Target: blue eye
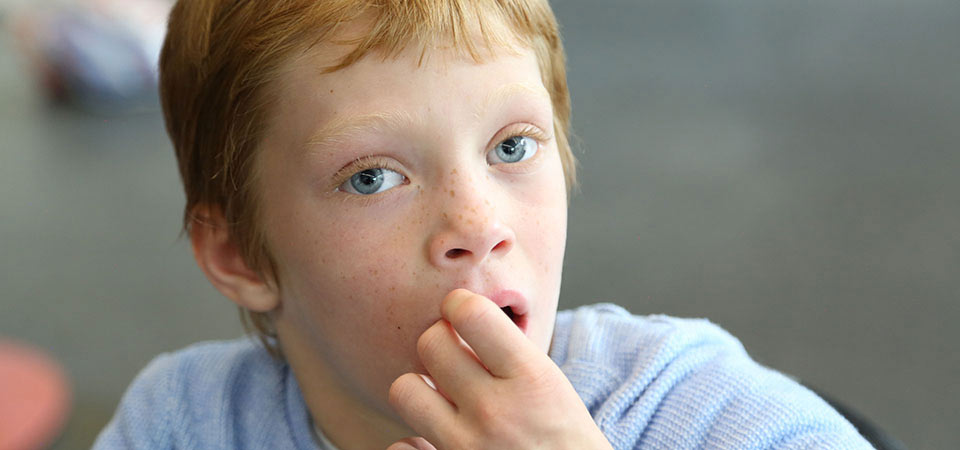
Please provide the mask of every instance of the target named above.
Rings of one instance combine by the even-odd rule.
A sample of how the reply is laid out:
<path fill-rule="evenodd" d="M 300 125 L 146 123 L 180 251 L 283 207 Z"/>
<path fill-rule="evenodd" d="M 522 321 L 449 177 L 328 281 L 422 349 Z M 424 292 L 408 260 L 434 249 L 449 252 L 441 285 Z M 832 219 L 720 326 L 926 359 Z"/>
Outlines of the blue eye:
<path fill-rule="evenodd" d="M 370 168 L 361 171 L 354 174 L 337 189 L 354 194 L 365 195 L 369 195 L 383 192 L 403 183 L 406 178 L 395 171 L 384 168 Z"/>
<path fill-rule="evenodd" d="M 535 155 L 539 148 L 539 144 L 535 139 L 525 136 L 514 136 L 500 142 L 488 155 L 487 159 L 490 164 L 505 163 L 514 163 L 523 161 Z M 495 159 L 491 158 L 495 155 Z"/>

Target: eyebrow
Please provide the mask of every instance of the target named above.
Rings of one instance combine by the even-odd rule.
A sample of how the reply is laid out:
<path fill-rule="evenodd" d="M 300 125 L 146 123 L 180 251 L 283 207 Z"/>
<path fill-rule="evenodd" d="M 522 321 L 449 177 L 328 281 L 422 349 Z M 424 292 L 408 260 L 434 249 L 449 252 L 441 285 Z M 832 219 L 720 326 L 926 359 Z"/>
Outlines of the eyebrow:
<path fill-rule="evenodd" d="M 424 120 L 423 116 L 411 114 L 405 111 L 397 110 L 334 118 L 327 122 L 308 139 L 306 145 L 310 147 L 315 146 L 325 146 L 340 143 L 347 138 L 368 132 L 400 130 L 422 124 Z M 502 104 L 519 95 L 531 95 L 548 99 L 549 95 L 544 87 L 520 83 L 513 83 L 501 87 L 487 96 L 480 102 L 474 112 L 474 117 L 479 120 L 483 115 L 493 107 Z"/>
<path fill-rule="evenodd" d="M 420 118 L 403 111 L 387 111 L 381 112 L 334 118 L 326 123 L 307 140 L 307 146 L 337 144 L 345 138 L 358 135 L 368 131 L 389 130 L 399 130 L 421 122 Z"/>
<path fill-rule="evenodd" d="M 501 104 L 517 96 L 528 95 L 545 98 L 549 103 L 550 97 L 546 90 L 543 86 L 533 86 L 521 83 L 512 83 L 501 87 L 490 94 L 480 102 L 474 113 L 475 118 L 479 119 L 484 113 L 488 111 L 493 107 Z"/>

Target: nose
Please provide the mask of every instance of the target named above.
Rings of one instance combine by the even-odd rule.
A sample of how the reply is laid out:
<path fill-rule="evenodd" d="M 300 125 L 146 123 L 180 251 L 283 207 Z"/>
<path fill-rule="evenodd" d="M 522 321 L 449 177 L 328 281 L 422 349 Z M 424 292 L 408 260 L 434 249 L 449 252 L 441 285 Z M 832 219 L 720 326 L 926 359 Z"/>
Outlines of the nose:
<path fill-rule="evenodd" d="M 484 198 L 480 189 L 457 189 L 454 198 L 448 198 L 439 214 L 439 229 L 430 237 L 428 250 L 430 261 L 434 266 L 446 269 L 467 267 L 480 264 L 486 259 L 502 257 L 511 251 L 516 239 L 515 233 L 498 215 L 496 209 L 489 199 Z M 450 194 L 442 193 L 446 197 Z"/>

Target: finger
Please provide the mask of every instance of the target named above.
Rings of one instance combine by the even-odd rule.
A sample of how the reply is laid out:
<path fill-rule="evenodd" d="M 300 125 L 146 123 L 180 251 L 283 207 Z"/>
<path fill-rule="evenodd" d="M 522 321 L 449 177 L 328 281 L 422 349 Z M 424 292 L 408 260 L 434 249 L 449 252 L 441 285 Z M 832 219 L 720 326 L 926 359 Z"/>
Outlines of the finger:
<path fill-rule="evenodd" d="M 421 437 L 408 437 L 396 442 L 388 447 L 387 450 L 437 450 L 434 446 Z"/>
<path fill-rule="evenodd" d="M 476 385 L 491 377 L 475 355 L 460 338 L 453 329 L 449 322 L 441 319 L 425 331 L 418 340 L 417 349 L 422 363 L 434 380 L 440 391 L 448 397 L 455 404 L 465 396 L 475 392 Z"/>
<path fill-rule="evenodd" d="M 528 371 L 537 363 L 546 357 L 501 310 L 494 302 L 481 295 L 473 293 L 465 289 L 457 289 L 448 294 L 441 306 L 442 317 L 449 321 L 455 330 L 473 350 L 482 363 L 493 375 L 503 378 L 512 378 Z"/>
<path fill-rule="evenodd" d="M 431 442 L 444 442 L 438 438 L 445 434 L 444 430 L 453 430 L 456 411 L 455 407 L 426 382 L 421 374 L 407 373 L 397 378 L 392 384 L 389 390 L 388 399 L 391 406 L 411 428 Z"/>

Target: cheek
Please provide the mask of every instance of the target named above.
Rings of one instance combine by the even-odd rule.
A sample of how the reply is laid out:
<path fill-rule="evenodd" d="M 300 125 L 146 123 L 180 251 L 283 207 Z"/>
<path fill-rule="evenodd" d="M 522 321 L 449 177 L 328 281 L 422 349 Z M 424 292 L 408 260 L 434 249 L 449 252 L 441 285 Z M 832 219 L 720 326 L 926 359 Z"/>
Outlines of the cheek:
<path fill-rule="evenodd" d="M 546 273 L 559 277 L 565 247 L 567 216 L 567 199 L 562 169 L 558 158 L 554 158 L 549 166 L 529 185 L 525 187 L 520 205 L 522 212 L 518 239 L 526 242 L 526 247 L 530 249 L 532 259 L 538 263 L 538 269 Z"/>
<path fill-rule="evenodd" d="M 413 269 L 408 261 L 412 249 L 383 226 L 366 224 L 340 228 L 336 227 L 318 231 L 321 227 L 313 228 L 317 236 L 301 245 L 290 248 L 287 259 L 293 284 L 302 285 L 302 289 L 298 289 L 301 296 L 312 297 L 319 295 L 332 298 L 325 303 L 338 309 L 342 306 L 351 306 L 350 310 L 363 309 L 364 303 L 390 296 L 398 290 L 396 286 L 409 276 Z M 311 230 L 301 230 L 306 234 Z"/>
<path fill-rule="evenodd" d="M 357 214 L 332 219 L 319 214 L 315 217 L 283 224 L 277 231 L 285 236 L 299 236 L 286 244 L 277 259 L 282 273 L 284 307 L 305 327 L 318 334 L 319 339 L 352 341 L 356 344 L 382 342 L 386 337 L 389 341 L 410 340 L 405 336 L 411 329 L 421 326 L 425 300 L 421 294 L 425 287 L 416 281 L 422 277 L 423 267 L 417 259 L 420 243 L 411 237 L 418 236 L 420 223 L 401 212 L 379 210 L 379 220 Z"/>

